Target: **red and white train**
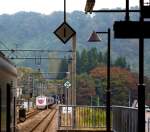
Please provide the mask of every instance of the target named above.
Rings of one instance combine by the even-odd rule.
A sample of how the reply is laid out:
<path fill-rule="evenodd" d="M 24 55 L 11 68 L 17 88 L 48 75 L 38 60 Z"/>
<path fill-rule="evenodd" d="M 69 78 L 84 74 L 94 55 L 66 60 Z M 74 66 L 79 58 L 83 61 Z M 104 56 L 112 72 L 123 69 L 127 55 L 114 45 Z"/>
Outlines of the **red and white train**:
<path fill-rule="evenodd" d="M 50 96 L 49 97 L 45 96 L 41 95 L 43 96 L 37 96 L 36 99 L 36 105 L 37 109 L 44 109 L 48 108 L 54 104 L 55 102 L 54 97 Z"/>

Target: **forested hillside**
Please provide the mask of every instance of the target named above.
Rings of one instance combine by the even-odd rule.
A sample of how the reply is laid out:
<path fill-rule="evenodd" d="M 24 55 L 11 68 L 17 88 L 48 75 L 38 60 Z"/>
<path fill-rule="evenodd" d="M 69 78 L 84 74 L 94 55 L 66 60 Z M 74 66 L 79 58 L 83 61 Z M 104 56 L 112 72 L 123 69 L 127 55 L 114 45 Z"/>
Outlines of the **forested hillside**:
<path fill-rule="evenodd" d="M 67 49 L 71 49 L 71 41 L 64 45 L 53 33 L 58 26 L 63 22 L 63 12 L 55 12 L 49 15 L 40 14 L 32 12 L 18 12 L 18 13 L 11 15 L 4 14 L 0 16 L 0 40 L 10 49 L 17 47 L 19 49 L 62 49 L 60 50 Z M 67 21 L 75 30 L 77 34 L 77 49 L 80 53 L 84 49 L 88 50 L 94 47 L 103 52 L 106 52 L 107 45 L 107 36 L 102 34 L 102 42 L 97 44 L 92 44 L 87 42 L 90 35 L 93 30 L 102 31 L 106 31 L 109 26 L 112 30 L 111 47 L 112 51 L 111 56 L 113 60 L 120 56 L 126 58 L 128 64 L 130 64 L 132 70 L 138 71 L 138 40 L 128 40 L 114 39 L 113 32 L 113 21 L 118 20 L 124 19 L 124 13 L 113 14 L 113 13 L 108 14 L 104 13 L 99 13 L 91 15 L 87 15 L 83 12 L 75 11 L 67 14 Z M 149 51 L 150 49 L 149 40 L 145 40 L 145 73 L 150 76 L 150 60 L 149 62 L 150 55 Z M 19 61 L 19 65 L 32 66 L 36 66 L 32 63 L 35 61 L 23 60 Z M 131 14 L 131 20 L 138 20 L 138 14 Z M 43 60 L 41 66 L 44 70 L 48 70 L 48 66 L 45 66 L 45 62 Z M 5 49 L 7 48 L 0 44 L 0 49 Z M 61 55 L 66 57 L 66 54 Z"/>

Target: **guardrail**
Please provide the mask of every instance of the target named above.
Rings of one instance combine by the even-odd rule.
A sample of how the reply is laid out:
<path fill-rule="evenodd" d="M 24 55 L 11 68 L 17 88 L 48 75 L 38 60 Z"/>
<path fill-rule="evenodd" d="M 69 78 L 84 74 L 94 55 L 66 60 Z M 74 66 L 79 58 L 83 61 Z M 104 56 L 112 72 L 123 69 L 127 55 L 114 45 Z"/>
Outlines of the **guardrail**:
<path fill-rule="evenodd" d="M 145 123 L 146 123 L 146 132 L 150 132 L 150 118 L 148 118 Z"/>
<path fill-rule="evenodd" d="M 69 105 L 68 107 L 66 106 L 59 106 L 59 120 L 58 125 L 59 129 L 63 128 L 78 129 L 86 128 L 89 129 L 99 129 L 106 130 L 106 107 L 104 106 L 73 106 Z M 138 118 L 138 110 L 130 107 L 116 106 L 112 106 L 111 109 L 111 127 L 113 132 L 137 132 Z"/>
<path fill-rule="evenodd" d="M 59 128 L 65 127 L 76 128 L 106 128 L 106 110 L 105 112 L 106 107 L 104 106 L 98 106 L 100 107 L 94 106 L 67 106 L 69 107 L 63 106 L 59 106 L 59 120 L 58 124 Z"/>
<path fill-rule="evenodd" d="M 112 116 L 113 114 L 112 120 L 113 118 L 112 125 L 112 130 L 115 132 L 137 132 L 138 130 L 138 109 L 133 108 L 129 107 L 117 106 L 112 106 Z"/>

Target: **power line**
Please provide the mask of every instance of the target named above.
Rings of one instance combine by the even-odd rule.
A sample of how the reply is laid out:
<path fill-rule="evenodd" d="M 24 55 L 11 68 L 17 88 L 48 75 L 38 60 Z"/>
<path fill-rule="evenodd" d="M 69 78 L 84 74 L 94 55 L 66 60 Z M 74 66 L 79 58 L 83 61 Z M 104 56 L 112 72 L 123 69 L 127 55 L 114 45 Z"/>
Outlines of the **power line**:
<path fill-rule="evenodd" d="M 29 60 L 36 59 L 42 59 L 55 60 L 74 60 L 71 58 L 56 58 L 42 57 L 8 57 L 8 58 L 13 60 L 14 59 L 25 59 Z"/>
<path fill-rule="evenodd" d="M 0 43 L 8 50 L 10 49 L 0 40 Z"/>
<path fill-rule="evenodd" d="M 25 52 L 32 52 L 36 51 L 43 52 L 75 52 L 71 50 L 45 50 L 41 49 L 43 50 L 39 49 L 3 49 L 1 50 L 0 51 L 7 51 L 14 52 L 18 51 Z"/>

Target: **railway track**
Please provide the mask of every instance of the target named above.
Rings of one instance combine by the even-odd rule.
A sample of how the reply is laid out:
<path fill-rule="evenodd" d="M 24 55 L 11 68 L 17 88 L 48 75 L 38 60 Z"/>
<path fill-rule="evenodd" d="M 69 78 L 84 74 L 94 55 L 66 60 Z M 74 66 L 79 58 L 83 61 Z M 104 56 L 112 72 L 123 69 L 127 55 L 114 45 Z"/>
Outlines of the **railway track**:
<path fill-rule="evenodd" d="M 36 110 L 32 112 L 26 114 L 26 118 L 28 119 L 32 117 L 42 111 L 38 110 Z"/>
<path fill-rule="evenodd" d="M 46 115 L 48 116 L 45 116 L 37 125 L 36 124 L 34 128 L 31 128 L 33 129 L 29 132 L 46 132 L 54 117 L 57 111 L 55 108 L 54 110 L 53 110 Z"/>
<path fill-rule="evenodd" d="M 57 111 L 54 107 L 53 109 L 50 109 L 44 110 L 34 116 L 33 117 L 33 118 L 28 119 L 26 122 L 18 124 L 18 131 L 21 132 L 46 132 L 46 131 L 48 127 L 51 123 Z"/>
<path fill-rule="evenodd" d="M 40 112 L 42 111 L 39 110 L 35 110 L 26 114 L 26 118 L 25 121 L 28 119 L 32 118 L 34 116 Z M 18 118 L 17 120 L 17 124 L 22 123 Z"/>

